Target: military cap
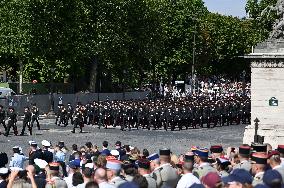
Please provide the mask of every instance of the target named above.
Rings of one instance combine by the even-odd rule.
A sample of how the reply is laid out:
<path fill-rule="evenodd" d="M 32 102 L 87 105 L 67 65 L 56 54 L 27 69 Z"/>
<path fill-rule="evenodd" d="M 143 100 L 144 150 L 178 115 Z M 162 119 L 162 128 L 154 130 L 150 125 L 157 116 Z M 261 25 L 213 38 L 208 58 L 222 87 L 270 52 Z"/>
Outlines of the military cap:
<path fill-rule="evenodd" d="M 200 148 L 202 149 L 198 149 L 195 151 L 195 155 L 201 157 L 207 157 L 208 159 L 208 153 L 209 153 L 208 149 L 206 149 Z"/>
<path fill-rule="evenodd" d="M 239 154 L 249 155 L 250 153 L 251 147 L 249 146 L 240 146 L 239 149 Z"/>
<path fill-rule="evenodd" d="M 39 159 L 34 159 L 34 161 L 35 165 L 36 165 L 41 169 L 45 169 L 45 168 L 48 164 L 45 160 Z"/>
<path fill-rule="evenodd" d="M 267 152 L 267 145 L 259 144 L 252 144 L 252 147 L 253 151 L 258 152 Z"/>
<path fill-rule="evenodd" d="M 284 154 L 284 145 L 278 145 L 277 149 L 280 153 Z"/>
<path fill-rule="evenodd" d="M 150 161 L 153 161 L 157 159 L 159 159 L 159 155 L 156 153 L 155 153 L 151 155 L 146 158 Z"/>
<path fill-rule="evenodd" d="M 137 167 L 137 168 L 150 169 L 150 161 L 147 159 L 140 159 L 136 161 L 135 164 Z"/>
<path fill-rule="evenodd" d="M 107 162 L 106 167 L 107 169 L 116 170 L 120 170 L 121 168 L 121 162 L 117 160 L 110 160 L 108 161 Z"/>
<path fill-rule="evenodd" d="M 280 152 L 276 150 L 272 151 L 271 150 L 268 154 L 268 158 L 270 158 L 274 155 L 280 155 Z"/>
<path fill-rule="evenodd" d="M 0 176 L 3 176 L 8 174 L 9 172 L 8 168 L 6 168 L 2 167 L 1 169 L 0 167 Z"/>
<path fill-rule="evenodd" d="M 222 153 L 223 151 L 223 149 L 221 145 L 213 145 L 215 146 L 211 146 L 210 149 L 211 153 Z"/>
<path fill-rule="evenodd" d="M 267 164 L 268 155 L 264 153 L 256 152 L 258 153 L 253 153 L 252 156 L 251 160 L 253 164 Z"/>
<path fill-rule="evenodd" d="M 218 157 L 220 158 L 216 158 L 216 160 L 217 164 L 221 164 L 227 166 L 231 164 L 229 160 L 230 159 L 228 159 L 224 157 Z"/>
<path fill-rule="evenodd" d="M 51 146 L 50 142 L 46 140 L 43 140 L 41 144 L 43 145 L 41 146 L 50 147 Z"/>
<path fill-rule="evenodd" d="M 184 158 L 184 162 L 193 162 L 194 160 L 194 155 L 185 155 Z"/>
<path fill-rule="evenodd" d="M 29 141 L 30 146 L 37 147 L 37 143 L 34 141 Z"/>
<path fill-rule="evenodd" d="M 170 156 L 171 152 L 170 149 L 165 149 L 167 148 L 163 149 L 160 149 L 159 154 L 160 152 L 160 156 L 164 155 L 165 156 Z"/>
<path fill-rule="evenodd" d="M 55 171 L 59 171 L 59 168 L 60 164 L 56 162 L 51 162 L 53 163 L 49 163 L 49 169 Z"/>

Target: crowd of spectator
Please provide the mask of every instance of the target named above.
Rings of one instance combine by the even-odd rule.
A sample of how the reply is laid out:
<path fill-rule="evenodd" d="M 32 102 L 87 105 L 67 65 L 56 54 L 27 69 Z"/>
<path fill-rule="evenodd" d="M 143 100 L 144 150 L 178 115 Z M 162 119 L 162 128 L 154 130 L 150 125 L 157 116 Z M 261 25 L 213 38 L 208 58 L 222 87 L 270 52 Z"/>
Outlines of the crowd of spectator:
<path fill-rule="evenodd" d="M 63 141 L 53 146 L 50 141 L 44 140 L 39 144 L 34 141 L 29 142 L 29 150 L 26 155 L 18 145 L 13 147 L 13 156 L 8 157 L 6 153 L 0 153 L 0 188 L 19 188 L 17 187 L 25 188 L 29 187 L 36 188 L 106 188 L 215 188 L 250 188 L 254 187 L 265 188 L 279 188 L 283 187 L 284 170 L 284 145 L 279 145 L 275 150 L 268 144 L 262 144 L 242 145 L 237 148 L 230 147 L 225 149 L 220 145 L 211 146 L 207 149 L 194 146 L 185 149 L 184 153 L 179 155 L 172 153 L 170 149 L 159 149 L 159 152 L 151 154 L 147 149 L 141 149 L 128 145 L 124 145 L 119 141 L 116 142 L 111 150 L 108 141 L 103 141 L 101 148 L 88 141 L 83 147 L 73 144 L 71 149 L 69 150 Z"/>

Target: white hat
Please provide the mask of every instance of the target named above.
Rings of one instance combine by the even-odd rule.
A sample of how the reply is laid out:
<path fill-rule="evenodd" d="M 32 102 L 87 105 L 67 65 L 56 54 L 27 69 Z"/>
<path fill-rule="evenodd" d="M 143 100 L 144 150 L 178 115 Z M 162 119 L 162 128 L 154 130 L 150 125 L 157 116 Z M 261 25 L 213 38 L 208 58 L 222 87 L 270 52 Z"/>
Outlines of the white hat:
<path fill-rule="evenodd" d="M 0 175 L 7 174 L 9 172 L 8 168 L 0 168 Z"/>
<path fill-rule="evenodd" d="M 38 144 L 34 141 L 29 141 L 29 145 L 36 145 Z"/>
<path fill-rule="evenodd" d="M 110 154 L 111 152 L 111 155 L 115 156 L 119 156 L 119 152 L 116 150 L 111 150 Z"/>
<path fill-rule="evenodd" d="M 95 169 L 94 168 L 94 164 L 92 163 L 87 163 L 86 165 L 85 163 L 85 168 Z"/>
<path fill-rule="evenodd" d="M 48 164 L 45 160 L 39 159 L 34 159 L 34 163 L 41 169 L 45 169 L 45 168 Z"/>
<path fill-rule="evenodd" d="M 20 149 L 20 147 L 18 146 L 14 146 L 13 149 Z"/>
<path fill-rule="evenodd" d="M 13 171 L 23 171 L 23 169 L 18 167 L 10 167 L 10 170 Z"/>
<path fill-rule="evenodd" d="M 42 141 L 42 146 L 50 147 L 51 145 L 49 141 L 45 140 Z"/>

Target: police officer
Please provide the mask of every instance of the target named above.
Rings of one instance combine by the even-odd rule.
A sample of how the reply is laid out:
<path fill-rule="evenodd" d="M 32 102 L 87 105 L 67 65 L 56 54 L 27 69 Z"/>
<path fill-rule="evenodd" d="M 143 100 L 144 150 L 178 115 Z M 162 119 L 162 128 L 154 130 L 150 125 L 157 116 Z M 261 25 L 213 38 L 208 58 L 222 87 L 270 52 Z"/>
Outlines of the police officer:
<path fill-rule="evenodd" d="M 20 135 L 23 136 L 25 132 L 26 127 L 28 127 L 28 129 L 30 133 L 31 136 L 32 134 L 32 128 L 31 124 L 32 114 L 29 109 L 29 107 L 25 107 L 24 109 L 24 113 L 23 126 L 22 130 Z"/>
<path fill-rule="evenodd" d="M 16 124 L 17 120 L 17 114 L 15 112 L 14 108 L 10 107 L 9 109 L 8 116 L 8 123 L 6 131 L 4 135 L 7 137 L 9 134 L 11 126 L 12 127 L 14 132 L 14 136 L 15 134 L 17 137 L 18 133 Z"/>
<path fill-rule="evenodd" d="M 38 120 L 39 118 L 39 110 L 36 105 L 35 103 L 34 103 L 31 110 L 32 114 L 31 121 L 31 126 L 32 128 L 35 121 L 37 123 L 37 127 L 39 131 L 40 129 L 40 125 Z"/>

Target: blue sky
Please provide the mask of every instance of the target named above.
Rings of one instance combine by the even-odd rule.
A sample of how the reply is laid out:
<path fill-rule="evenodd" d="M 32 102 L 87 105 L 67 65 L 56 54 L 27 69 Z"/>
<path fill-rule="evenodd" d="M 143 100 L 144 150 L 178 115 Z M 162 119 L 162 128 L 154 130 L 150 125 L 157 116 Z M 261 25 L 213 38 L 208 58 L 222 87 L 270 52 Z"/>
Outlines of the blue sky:
<path fill-rule="evenodd" d="M 231 15 L 240 17 L 244 17 L 246 15 L 245 10 L 245 8 L 246 0 L 203 0 L 209 11 L 213 12 L 217 12 L 221 14 L 227 15 Z"/>

